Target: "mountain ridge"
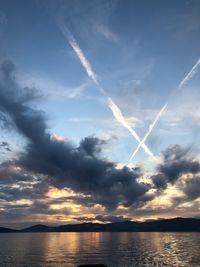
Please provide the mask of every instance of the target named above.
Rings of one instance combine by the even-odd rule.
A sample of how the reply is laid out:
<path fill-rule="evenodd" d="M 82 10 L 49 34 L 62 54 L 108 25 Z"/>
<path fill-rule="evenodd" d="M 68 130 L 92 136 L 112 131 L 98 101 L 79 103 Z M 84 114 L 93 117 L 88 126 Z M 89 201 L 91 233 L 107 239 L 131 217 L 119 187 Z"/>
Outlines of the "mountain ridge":
<path fill-rule="evenodd" d="M 149 221 L 142 222 L 130 221 L 118 222 L 101 224 L 103 223 L 91 223 L 91 222 L 76 224 L 70 224 L 54 226 L 50 226 L 42 224 L 38 224 L 19 230 L 12 229 L 0 227 L 0 233 L 9 233 L 16 232 L 14 233 L 37 232 L 171 232 L 169 231 L 176 232 L 200 232 L 200 219 L 192 218 L 182 218 L 178 217 L 176 218 L 168 219 L 164 219 Z"/>

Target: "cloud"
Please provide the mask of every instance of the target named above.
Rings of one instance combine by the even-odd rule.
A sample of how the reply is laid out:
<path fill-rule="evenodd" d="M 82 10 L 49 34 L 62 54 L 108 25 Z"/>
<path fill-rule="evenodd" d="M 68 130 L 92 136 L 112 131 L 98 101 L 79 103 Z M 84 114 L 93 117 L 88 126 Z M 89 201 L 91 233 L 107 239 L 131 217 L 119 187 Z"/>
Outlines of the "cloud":
<path fill-rule="evenodd" d="M 78 31 L 81 36 L 86 37 L 89 35 L 94 38 L 94 43 L 96 42 L 98 37 L 97 34 L 102 36 L 108 40 L 114 42 L 119 38 L 110 29 L 110 20 L 112 16 L 114 10 L 116 6 L 117 7 L 119 0 L 105 1 L 106 0 L 100 1 L 95 0 L 91 1 L 85 1 L 84 5 L 78 0 L 74 0 L 73 2 L 67 1 L 58 0 L 56 1 L 46 1 L 46 6 L 48 10 L 56 20 L 58 24 L 64 24 L 71 28 L 74 32 Z"/>
<path fill-rule="evenodd" d="M 51 216 L 57 221 L 55 216 L 77 218 L 85 217 L 101 221 L 120 221 L 128 218 L 132 215 L 141 213 L 145 214 L 149 208 L 145 208 L 145 204 L 151 201 L 169 185 L 178 183 L 185 174 L 192 174 L 193 179 L 184 182 L 180 189 L 186 195 L 178 203 L 182 203 L 200 195 L 197 187 L 199 180 L 200 165 L 198 161 L 190 157 L 190 149 L 181 147 L 177 145 L 170 147 L 163 152 L 163 162 L 157 166 L 156 172 L 149 176 L 149 183 L 141 180 L 144 174 L 140 168 L 119 167 L 101 156 L 101 149 L 108 143 L 94 136 L 84 137 L 77 146 L 61 138 L 52 138 L 53 134 L 49 132 L 44 113 L 32 108 L 31 99 L 37 100 L 35 92 L 26 87 L 21 89 L 14 76 L 15 67 L 10 61 L 2 62 L 0 77 L 0 111 L 9 118 L 15 130 L 23 136 L 26 141 L 25 151 L 18 154 L 16 158 L 5 162 L 0 165 L 0 187 L 1 221 L 12 220 L 21 221 L 26 219 L 30 221 L 32 217 L 34 221 L 46 220 Z M 74 212 L 72 207 L 74 203 L 83 207 L 92 210 L 96 205 L 100 205 L 104 213 L 100 217 L 97 213 L 87 216 L 87 214 Z M 73 194 L 52 199 L 48 193 L 52 187 L 62 190 L 72 190 Z M 120 211 L 117 216 L 112 215 L 114 210 Z M 54 209 L 52 205 L 58 205 L 59 209 Z M 121 213 L 124 209 L 125 213 Z"/>
<path fill-rule="evenodd" d="M 72 87 L 66 86 L 62 84 L 59 82 L 52 80 L 47 77 L 43 77 L 40 75 L 32 73 L 31 74 L 21 73 L 20 72 L 18 80 L 19 84 L 19 85 L 23 87 L 27 84 L 31 84 L 33 88 L 37 88 L 41 93 L 43 95 L 50 97 L 64 99 L 73 99 L 80 98 L 83 94 L 89 87 L 90 83 L 86 81 L 79 85 Z"/>
<path fill-rule="evenodd" d="M 119 41 L 119 40 L 118 36 L 109 29 L 106 25 L 100 24 L 95 24 L 94 27 L 97 32 L 105 38 L 110 41 L 115 42 L 113 43 L 118 43 Z"/>
<path fill-rule="evenodd" d="M 0 142 L 0 150 L 5 150 L 11 152 L 11 149 L 9 143 L 5 141 L 1 141 L 3 142 Z"/>
<path fill-rule="evenodd" d="M 190 179 L 186 181 L 184 186 L 183 191 L 187 197 L 190 201 L 194 200 L 200 197 L 200 178 L 199 176 L 195 176 Z"/>
<path fill-rule="evenodd" d="M 7 61 L 2 64 L 1 70 L 0 91 L 0 110 L 9 116 L 12 120 L 17 130 L 27 141 L 26 151 L 20 154 L 15 161 L 11 162 L 11 166 L 15 165 L 29 173 L 37 174 L 39 176 L 50 177 L 46 181 L 51 185 L 60 188 L 68 187 L 78 193 L 80 192 L 90 196 L 90 201 L 94 204 L 100 204 L 104 206 L 108 209 L 115 209 L 120 203 L 128 207 L 138 201 L 142 201 L 143 196 L 149 189 L 149 184 L 139 183 L 137 180 L 141 172 L 137 169 L 129 169 L 125 167 L 121 169 L 117 169 L 114 163 L 101 158 L 100 155 L 100 146 L 104 143 L 97 138 L 89 137 L 83 139 L 78 147 L 74 147 L 70 142 L 58 141 L 51 138 L 51 134 L 47 131 L 47 127 L 44 115 L 41 111 L 36 110 L 30 107 L 29 101 L 24 101 L 24 90 L 19 87 L 13 75 L 14 66 L 11 62 Z M 10 195 L 18 194 L 19 189 L 10 188 Z M 28 188 L 21 190 L 23 194 L 30 191 Z M 8 190 L 8 188 L 3 189 Z"/>
<path fill-rule="evenodd" d="M 94 217 L 77 217 L 73 219 L 76 219 L 77 221 L 86 222 L 99 221 L 105 223 L 103 222 L 109 223 L 107 222 L 115 223 L 119 222 L 130 221 L 131 219 L 132 218 L 122 216 L 106 215 L 98 215 Z"/>
<path fill-rule="evenodd" d="M 158 189 L 164 189 L 166 188 L 168 183 L 172 184 L 176 183 L 179 178 L 184 174 L 185 174 L 189 173 L 194 175 L 198 173 L 200 170 L 200 165 L 199 161 L 195 160 L 189 158 L 189 148 L 183 148 L 179 145 L 175 145 L 175 146 L 170 147 L 163 152 L 163 163 L 158 165 L 157 170 L 159 172 L 151 177 L 154 184 Z"/>
<path fill-rule="evenodd" d="M 89 155 L 93 157 L 93 156 L 98 155 L 101 151 L 101 149 L 102 145 L 106 143 L 105 141 L 101 140 L 96 137 L 87 137 L 83 139 L 80 143 L 79 149 L 82 150 L 83 150 Z"/>

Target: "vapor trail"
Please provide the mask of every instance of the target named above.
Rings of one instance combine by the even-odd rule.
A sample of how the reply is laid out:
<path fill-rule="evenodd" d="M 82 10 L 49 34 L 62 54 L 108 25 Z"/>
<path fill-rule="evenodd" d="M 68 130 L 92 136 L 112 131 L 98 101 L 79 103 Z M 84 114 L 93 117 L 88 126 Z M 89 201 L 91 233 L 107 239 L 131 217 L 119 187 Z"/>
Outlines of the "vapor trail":
<path fill-rule="evenodd" d="M 68 35 L 68 40 L 70 45 L 80 60 L 81 63 L 85 69 L 89 77 L 93 80 L 95 84 L 99 85 L 96 75 L 93 71 L 89 62 L 76 42 L 73 36 L 71 34 L 69 37 Z"/>
<path fill-rule="evenodd" d="M 189 80 L 193 78 L 193 76 L 197 73 L 199 65 L 200 65 L 200 58 L 199 58 L 196 63 L 192 68 L 190 71 L 180 83 L 178 87 L 179 88 L 183 87 Z"/>
<path fill-rule="evenodd" d="M 115 104 L 111 98 L 108 98 L 108 104 L 113 114 L 116 119 L 117 120 L 126 128 L 127 128 L 132 135 L 140 144 L 140 146 L 142 146 L 146 153 L 152 157 L 156 162 L 157 160 L 156 158 L 146 145 L 142 142 L 137 134 L 129 125 L 124 118 L 120 110 L 116 104 Z"/>
<path fill-rule="evenodd" d="M 156 117 L 152 124 L 150 124 L 149 128 L 143 139 L 139 144 L 136 149 L 133 153 L 132 156 L 131 156 L 129 161 L 133 160 L 132 159 L 136 154 L 140 148 L 145 142 L 152 131 L 157 122 L 166 108 L 167 107 L 167 103 L 166 103 L 159 112 Z M 157 161 L 157 158 L 156 159 Z"/>
<path fill-rule="evenodd" d="M 149 135 L 152 131 L 155 125 L 161 116 L 163 112 L 167 107 L 167 103 L 166 103 L 159 112 L 156 117 L 152 124 L 150 125 L 148 130 L 143 139 L 139 144 L 135 151 L 133 152 L 132 156 L 131 156 L 129 161 L 131 161 L 138 151 L 140 147 L 144 144 Z M 200 57 L 195 64 L 189 72 L 182 80 L 179 84 L 178 87 L 180 89 L 188 82 L 192 79 L 195 74 L 197 73 L 199 65 L 200 65 Z"/>
<path fill-rule="evenodd" d="M 72 35 L 65 26 L 64 28 L 63 26 L 62 31 L 67 38 L 70 45 L 75 53 L 79 59 L 82 65 L 85 69 L 88 75 L 98 87 L 98 88 L 102 94 L 106 97 L 108 105 L 112 112 L 115 119 L 121 123 L 124 127 L 128 129 L 128 130 L 136 140 L 141 144 L 141 140 L 137 134 L 129 125 L 124 118 L 120 109 L 114 102 L 106 93 L 105 91 L 100 85 L 98 81 L 97 76 L 94 71 L 93 71 L 89 61 L 88 60 L 85 56 L 83 52 Z M 145 144 L 144 143 L 141 145 L 147 154 L 151 156 L 155 161 L 156 159 L 153 154 Z"/>

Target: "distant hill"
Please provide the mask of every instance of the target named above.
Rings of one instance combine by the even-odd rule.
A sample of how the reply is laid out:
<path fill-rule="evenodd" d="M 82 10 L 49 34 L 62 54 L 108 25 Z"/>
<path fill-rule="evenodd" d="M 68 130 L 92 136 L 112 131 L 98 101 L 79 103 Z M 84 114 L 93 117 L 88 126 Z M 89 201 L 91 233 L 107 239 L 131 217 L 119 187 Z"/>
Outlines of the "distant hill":
<path fill-rule="evenodd" d="M 101 223 L 93 223 L 71 224 L 51 227 L 49 226 L 39 224 L 23 229 L 20 231 L 13 230 L 5 228 L 0 228 L 0 233 L 13 232 L 172 232 L 200 232 L 200 219 L 188 218 L 174 218 L 172 219 L 167 219 L 157 220 L 145 222 L 139 222 L 127 221 L 115 223 L 99 224 Z"/>
<path fill-rule="evenodd" d="M 27 232 L 50 232 L 51 227 L 45 225 L 39 224 L 35 225 L 34 225 L 30 227 L 26 228 L 20 231 Z"/>
<path fill-rule="evenodd" d="M 9 228 L 0 227 L 0 233 L 7 233 L 20 232 L 17 230 L 9 229 Z"/>

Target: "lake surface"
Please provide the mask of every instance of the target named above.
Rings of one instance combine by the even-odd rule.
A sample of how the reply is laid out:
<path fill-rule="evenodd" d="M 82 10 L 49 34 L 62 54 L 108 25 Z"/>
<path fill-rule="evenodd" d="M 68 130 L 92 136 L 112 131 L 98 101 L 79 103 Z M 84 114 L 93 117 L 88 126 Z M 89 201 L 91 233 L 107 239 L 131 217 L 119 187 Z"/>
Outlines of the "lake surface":
<path fill-rule="evenodd" d="M 200 233 L 14 233 L 8 234 L 0 234 L 0 267 L 20 266 L 37 267 L 41 266 L 48 267 L 73 267 L 79 264 L 103 263 L 110 267 L 124 267 L 129 266 L 140 267 L 144 266 L 148 267 L 152 266 L 161 267 L 165 266 L 170 267 L 175 266 L 200 267 Z"/>

